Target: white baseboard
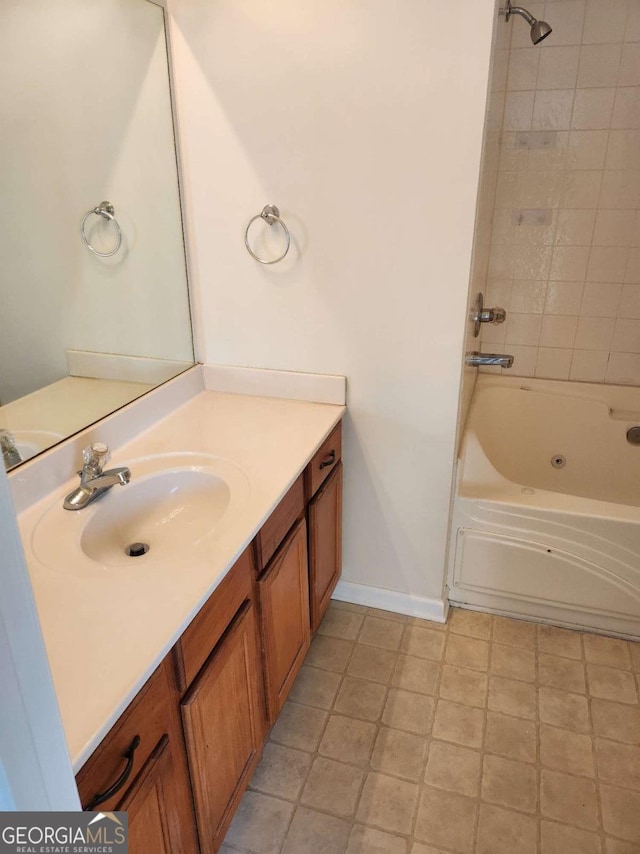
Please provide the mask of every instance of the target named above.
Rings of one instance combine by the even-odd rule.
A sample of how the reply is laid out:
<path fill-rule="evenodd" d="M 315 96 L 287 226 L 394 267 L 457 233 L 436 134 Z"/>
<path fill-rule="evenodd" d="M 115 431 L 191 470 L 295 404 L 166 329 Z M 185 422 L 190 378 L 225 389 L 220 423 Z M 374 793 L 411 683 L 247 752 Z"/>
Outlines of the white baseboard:
<path fill-rule="evenodd" d="M 353 583 L 340 580 L 333 594 L 333 598 L 346 602 L 380 609 L 445 624 L 449 605 L 448 600 L 431 599 L 401 592 Z"/>
<path fill-rule="evenodd" d="M 147 383 L 151 385 L 158 385 L 172 378 L 192 366 L 192 363 L 180 361 L 75 350 L 67 350 L 67 359 L 70 376 L 121 381 Z"/>
<path fill-rule="evenodd" d="M 204 364 L 203 369 L 206 390 L 297 400 L 346 406 L 346 377 L 342 376 L 218 365 Z"/>

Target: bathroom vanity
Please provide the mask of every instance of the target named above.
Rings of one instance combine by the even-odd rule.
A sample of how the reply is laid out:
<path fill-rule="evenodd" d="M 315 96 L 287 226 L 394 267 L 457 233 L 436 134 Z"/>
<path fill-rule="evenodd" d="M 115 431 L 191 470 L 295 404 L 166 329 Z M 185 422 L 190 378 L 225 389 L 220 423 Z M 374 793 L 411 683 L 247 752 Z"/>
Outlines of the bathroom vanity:
<path fill-rule="evenodd" d="M 341 419 L 345 407 L 204 391 L 119 450 L 116 459 L 131 466 L 131 486 L 117 487 L 86 509 L 74 513 L 60 509 L 64 487 L 20 515 L 22 533 L 81 801 L 85 809 L 128 810 L 132 852 L 216 852 L 260 756 L 266 734 L 279 714 L 341 573 L 342 443 Z M 168 488 L 186 472 L 199 475 L 211 468 L 231 487 L 226 507 L 212 531 L 191 547 L 188 538 L 181 540 L 185 558 L 163 559 L 161 532 L 145 556 L 125 559 L 99 548 L 88 535 L 99 519 L 111 519 L 130 489 Z M 181 512 L 188 528 L 201 510 L 189 507 L 190 495 Z M 66 565 L 55 565 L 56 538 L 64 552 Z M 162 517 L 166 528 L 173 524 L 174 506 Z M 136 512 L 132 497 L 125 514 L 132 519 Z M 43 563 L 45 541 L 49 558 Z"/>

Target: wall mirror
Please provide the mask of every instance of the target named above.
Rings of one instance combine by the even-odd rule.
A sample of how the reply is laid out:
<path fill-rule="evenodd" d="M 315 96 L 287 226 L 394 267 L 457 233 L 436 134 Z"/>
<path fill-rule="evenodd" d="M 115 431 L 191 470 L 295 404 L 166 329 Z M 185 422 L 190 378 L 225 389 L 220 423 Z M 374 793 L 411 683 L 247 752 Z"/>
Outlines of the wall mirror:
<path fill-rule="evenodd" d="M 0 100 L 2 104 L 0 246 L 0 442 L 8 469 L 85 427 L 189 367 L 194 361 L 163 8 L 148 0 L 4 0 L 0 6 Z"/>

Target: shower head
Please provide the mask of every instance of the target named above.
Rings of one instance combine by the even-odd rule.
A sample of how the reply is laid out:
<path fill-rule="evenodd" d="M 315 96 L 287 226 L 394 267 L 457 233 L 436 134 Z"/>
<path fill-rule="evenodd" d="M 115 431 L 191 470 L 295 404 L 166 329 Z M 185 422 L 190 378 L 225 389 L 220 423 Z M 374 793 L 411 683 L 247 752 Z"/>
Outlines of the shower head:
<path fill-rule="evenodd" d="M 508 22 L 511 16 L 515 14 L 519 15 L 525 19 L 530 26 L 530 35 L 533 44 L 536 45 L 552 33 L 552 28 L 547 22 L 535 19 L 526 9 L 516 6 L 512 6 L 510 0 L 506 0 L 505 11 L 505 20 Z"/>

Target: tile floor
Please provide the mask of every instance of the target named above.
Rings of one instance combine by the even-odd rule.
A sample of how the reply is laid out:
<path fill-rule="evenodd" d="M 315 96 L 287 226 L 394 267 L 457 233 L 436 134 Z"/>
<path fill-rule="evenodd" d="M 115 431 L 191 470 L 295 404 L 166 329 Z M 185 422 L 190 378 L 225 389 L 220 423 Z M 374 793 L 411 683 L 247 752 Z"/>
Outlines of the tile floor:
<path fill-rule="evenodd" d="M 222 851 L 258 854 L 530 854 L 628 854 L 640 852 L 640 644 L 454 609 L 445 626 L 333 601 L 288 700 L 265 745 L 264 754 L 227 835 Z"/>

